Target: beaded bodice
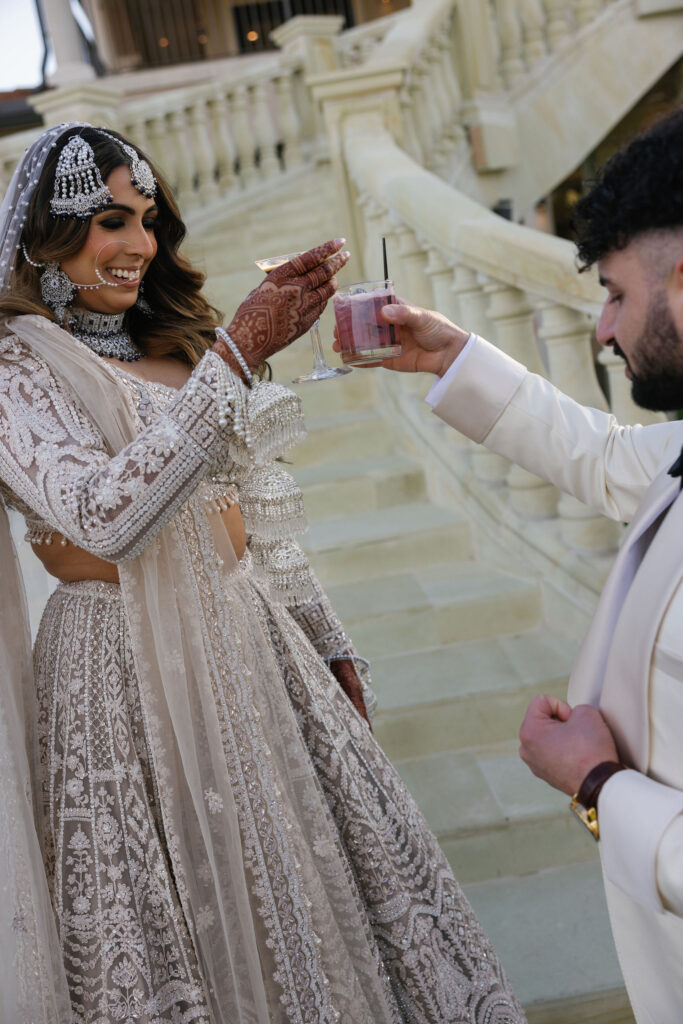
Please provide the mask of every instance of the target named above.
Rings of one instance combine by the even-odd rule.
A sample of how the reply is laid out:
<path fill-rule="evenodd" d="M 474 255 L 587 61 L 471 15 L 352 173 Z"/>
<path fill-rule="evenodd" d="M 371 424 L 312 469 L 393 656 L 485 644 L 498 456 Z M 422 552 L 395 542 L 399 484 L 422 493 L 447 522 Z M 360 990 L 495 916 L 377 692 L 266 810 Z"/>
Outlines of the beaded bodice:
<path fill-rule="evenodd" d="M 112 458 L 96 428 L 45 363 L 15 337 L 0 339 L 0 496 L 24 516 L 29 541 L 50 544 L 54 533 L 107 561 L 118 562 L 134 557 L 195 492 L 205 501 L 209 515 L 240 501 L 252 557 L 274 595 L 288 605 L 302 628 L 325 658 L 353 649 L 311 569 L 308 559 L 294 538 L 307 527 L 302 497 L 297 484 L 275 459 L 304 434 L 299 398 L 279 384 L 261 382 L 249 390 L 233 376 L 218 355 L 209 351 L 193 371 L 189 384 L 179 390 L 159 383 L 143 380 L 112 364 L 135 409 L 140 433 L 131 444 Z"/>

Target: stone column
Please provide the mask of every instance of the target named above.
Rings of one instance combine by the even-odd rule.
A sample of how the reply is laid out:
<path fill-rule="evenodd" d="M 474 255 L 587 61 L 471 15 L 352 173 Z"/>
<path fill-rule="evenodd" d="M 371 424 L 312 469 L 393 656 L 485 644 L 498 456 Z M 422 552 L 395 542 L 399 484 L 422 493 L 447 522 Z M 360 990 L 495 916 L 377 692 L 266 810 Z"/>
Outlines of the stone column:
<path fill-rule="evenodd" d="M 69 0 L 41 0 L 47 29 L 57 66 L 55 72 L 49 77 L 49 84 L 54 86 L 69 85 L 94 79 L 96 73 L 87 59 L 81 35 L 70 8 Z M 7 45 L 11 45 L 8 40 Z"/>

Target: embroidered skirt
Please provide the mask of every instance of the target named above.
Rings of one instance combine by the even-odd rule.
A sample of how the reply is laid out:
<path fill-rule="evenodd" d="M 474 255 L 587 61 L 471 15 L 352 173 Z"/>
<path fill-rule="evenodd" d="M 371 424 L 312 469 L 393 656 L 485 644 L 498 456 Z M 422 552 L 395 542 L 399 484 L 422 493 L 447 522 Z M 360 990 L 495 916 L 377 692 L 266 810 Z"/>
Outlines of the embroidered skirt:
<path fill-rule="evenodd" d="M 48 600 L 36 642 L 34 656 L 38 698 L 46 866 L 72 1000 L 74 1023 L 89 1024 L 185 1022 L 211 1024 L 195 949 L 174 882 L 174 866 L 164 827 L 120 587 L 97 581 L 61 584 Z M 326 797 L 383 964 L 388 1001 L 396 1024 L 522 1024 L 525 1019 L 492 949 L 414 801 L 366 727 L 286 609 L 270 600 L 263 586 L 254 579 L 251 591 L 252 608 L 269 640 L 314 767 Z"/>

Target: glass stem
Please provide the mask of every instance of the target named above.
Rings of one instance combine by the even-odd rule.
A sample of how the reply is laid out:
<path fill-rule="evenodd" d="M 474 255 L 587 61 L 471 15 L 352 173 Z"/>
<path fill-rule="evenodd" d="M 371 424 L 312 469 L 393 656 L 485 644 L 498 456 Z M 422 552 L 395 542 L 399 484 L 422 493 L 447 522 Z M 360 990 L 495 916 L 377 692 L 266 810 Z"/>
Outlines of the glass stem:
<path fill-rule="evenodd" d="M 310 333 L 314 357 L 314 369 L 328 369 L 322 346 L 319 330 L 319 320 L 316 320 L 310 329 Z"/>

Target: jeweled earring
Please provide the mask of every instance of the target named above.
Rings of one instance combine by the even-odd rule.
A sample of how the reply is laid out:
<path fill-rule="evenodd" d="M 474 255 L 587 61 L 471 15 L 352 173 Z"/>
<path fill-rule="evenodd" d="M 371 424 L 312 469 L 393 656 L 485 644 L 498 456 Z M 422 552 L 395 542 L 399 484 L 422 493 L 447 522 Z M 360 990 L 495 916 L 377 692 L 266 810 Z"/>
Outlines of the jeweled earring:
<path fill-rule="evenodd" d="M 61 270 L 55 261 L 51 261 L 46 264 L 45 269 L 40 276 L 41 294 L 43 301 L 55 314 L 59 322 L 63 321 L 67 307 L 72 306 L 76 293 L 76 288 L 65 272 Z"/>
<path fill-rule="evenodd" d="M 153 312 L 152 308 L 147 300 L 144 296 L 143 290 L 144 286 L 144 282 L 141 281 L 138 288 L 138 296 L 135 305 L 138 310 L 146 316 L 150 317 L 153 316 Z"/>

